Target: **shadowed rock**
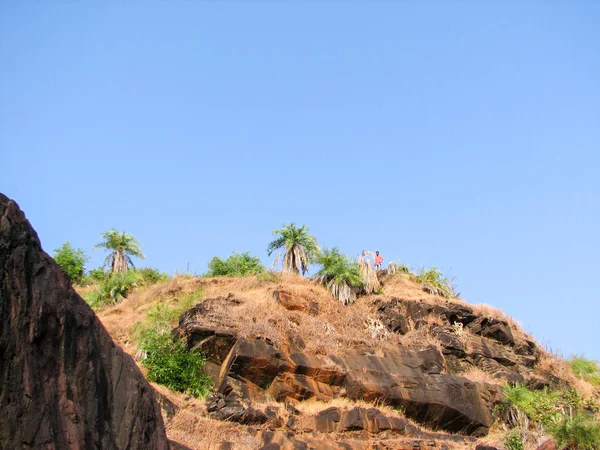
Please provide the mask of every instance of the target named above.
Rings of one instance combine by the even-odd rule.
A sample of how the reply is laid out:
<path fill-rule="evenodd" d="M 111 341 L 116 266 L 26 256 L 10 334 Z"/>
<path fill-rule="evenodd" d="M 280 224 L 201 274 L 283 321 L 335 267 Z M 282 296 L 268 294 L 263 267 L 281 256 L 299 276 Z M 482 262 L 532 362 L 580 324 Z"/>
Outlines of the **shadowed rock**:
<path fill-rule="evenodd" d="M 66 274 L 42 249 L 37 235 L 15 202 L 0 193 L 0 411 L 0 448 L 73 449 L 93 448 L 112 449 L 168 449 L 168 444 L 160 411 L 151 388 L 130 357 L 117 347 L 87 304 L 73 290 Z"/>

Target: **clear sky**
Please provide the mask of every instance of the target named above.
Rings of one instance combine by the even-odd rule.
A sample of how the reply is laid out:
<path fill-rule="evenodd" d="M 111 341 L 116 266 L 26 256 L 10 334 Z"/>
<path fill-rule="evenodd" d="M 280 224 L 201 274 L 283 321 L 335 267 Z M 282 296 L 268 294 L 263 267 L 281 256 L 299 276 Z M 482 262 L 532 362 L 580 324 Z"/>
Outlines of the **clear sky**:
<path fill-rule="evenodd" d="M 142 264 L 168 271 L 203 273 L 210 258 L 248 250 L 270 264 L 265 251 L 273 230 L 290 221 L 308 225 L 321 244 L 357 256 L 362 249 L 379 250 L 387 261 L 400 260 L 414 267 L 437 266 L 455 278 L 464 299 L 498 307 L 523 324 L 539 341 L 566 355 L 576 352 L 600 360 L 600 236 L 600 1 L 424 1 L 114 2 L 4 2 L 0 3 L 0 191 L 15 199 L 25 211 L 49 254 L 67 240 L 90 254 L 89 268 L 101 265 L 104 254 L 92 248 L 101 232 L 114 227 L 134 234 L 148 258 Z"/>

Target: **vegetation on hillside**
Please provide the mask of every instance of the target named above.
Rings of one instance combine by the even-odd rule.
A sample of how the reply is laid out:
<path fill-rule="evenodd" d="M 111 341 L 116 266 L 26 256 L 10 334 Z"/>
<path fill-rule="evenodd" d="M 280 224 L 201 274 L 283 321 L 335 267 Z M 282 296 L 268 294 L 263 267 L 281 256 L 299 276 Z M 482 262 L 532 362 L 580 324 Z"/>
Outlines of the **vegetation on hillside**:
<path fill-rule="evenodd" d="M 575 355 L 569 360 L 569 364 L 575 374 L 583 379 L 588 382 L 596 386 L 600 386 L 600 364 L 598 361 L 590 360 L 582 356 Z"/>
<path fill-rule="evenodd" d="M 347 305 L 355 302 L 357 294 L 363 286 L 363 278 L 358 263 L 348 256 L 340 253 L 338 248 L 335 247 L 331 249 L 324 249 L 322 253 L 318 255 L 316 262 L 322 266 L 315 275 L 315 278 L 330 290 L 333 296 L 339 300 L 342 304 Z"/>
<path fill-rule="evenodd" d="M 105 267 L 110 267 L 110 273 L 125 273 L 130 267 L 134 267 L 132 257 L 145 258 L 140 248 L 140 244 L 131 234 L 113 229 L 100 234 L 103 240 L 94 247 L 108 250 L 109 254 L 106 258 L 105 263 Z"/>
<path fill-rule="evenodd" d="M 428 269 L 422 268 L 416 277 L 416 280 L 423 285 L 426 290 L 433 294 L 439 295 L 448 298 L 458 297 L 451 280 L 444 276 L 440 270 L 435 267 L 432 267 Z"/>
<path fill-rule="evenodd" d="M 163 385 L 174 391 L 185 392 L 195 397 L 203 397 L 209 394 L 212 384 L 211 378 L 204 373 L 203 369 L 205 361 L 204 355 L 198 350 L 188 349 L 180 337 L 172 334 L 171 330 L 176 324 L 181 314 L 191 307 L 202 296 L 202 292 L 198 290 L 186 295 L 177 297 L 158 303 L 148 311 L 145 321 L 138 323 L 136 327 L 136 337 L 139 352 L 142 357 L 141 365 L 148 369 L 146 375 L 149 380 Z"/>
<path fill-rule="evenodd" d="M 277 266 L 280 260 L 282 261 L 282 267 L 284 272 L 305 275 L 308 271 L 310 264 L 314 262 L 319 254 L 319 248 L 316 238 L 309 233 L 308 227 L 304 226 L 297 228 L 294 223 L 284 225 L 282 229 L 274 230 L 273 234 L 276 238 L 268 245 L 267 252 L 268 256 L 279 250 L 273 265 Z"/>
<path fill-rule="evenodd" d="M 511 429 L 506 436 L 505 445 L 510 449 L 523 448 L 524 443 L 528 441 L 531 434 L 539 434 L 549 433 L 559 445 L 558 448 L 595 450 L 600 449 L 600 423 L 595 416 L 600 410 L 597 403 L 592 399 L 585 399 L 576 391 L 572 389 L 553 389 L 531 390 L 521 384 L 504 386 L 504 401 L 498 408 Z"/>
<path fill-rule="evenodd" d="M 240 277 L 259 274 L 264 272 L 265 268 L 259 258 L 251 256 L 248 251 L 244 253 L 234 253 L 224 260 L 216 256 L 212 258 L 208 265 L 209 270 L 204 276 L 211 277 L 225 276 L 232 277 Z"/>
<path fill-rule="evenodd" d="M 170 279 L 167 275 L 151 268 L 132 269 L 124 273 L 107 273 L 98 269 L 90 272 L 85 283 L 89 289 L 81 295 L 94 310 L 108 304 L 114 304 L 122 300 L 137 287 L 143 286 Z"/>
<path fill-rule="evenodd" d="M 54 251 L 53 258 L 63 269 L 67 273 L 72 283 L 78 283 L 82 280 L 85 273 L 85 264 L 88 259 L 83 250 L 75 248 L 67 241 L 59 248 Z"/>

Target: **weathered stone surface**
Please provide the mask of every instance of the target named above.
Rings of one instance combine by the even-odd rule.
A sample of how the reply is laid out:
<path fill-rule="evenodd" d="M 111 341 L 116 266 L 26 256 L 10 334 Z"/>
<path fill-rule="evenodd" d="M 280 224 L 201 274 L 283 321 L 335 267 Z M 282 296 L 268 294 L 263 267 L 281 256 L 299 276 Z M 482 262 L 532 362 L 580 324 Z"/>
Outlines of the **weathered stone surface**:
<path fill-rule="evenodd" d="M 476 336 L 466 336 L 467 355 L 476 363 L 482 358 L 492 359 L 505 366 L 509 367 L 517 365 L 519 358 L 515 355 L 507 348 L 490 340 Z"/>
<path fill-rule="evenodd" d="M 223 364 L 221 374 L 224 378 L 234 377 L 246 383 L 269 389 L 272 397 L 281 402 L 286 399 L 301 400 L 312 398 L 328 400 L 338 395 L 340 388 L 344 388 L 348 397 L 355 400 L 380 401 L 404 408 L 408 416 L 427 424 L 431 427 L 470 434 L 485 434 L 491 423 L 489 404 L 495 399 L 493 389 L 488 386 L 470 382 L 463 378 L 440 374 L 444 368 L 444 356 L 433 347 L 420 351 L 413 351 L 402 348 L 379 356 L 363 352 L 349 351 L 342 355 L 330 357 L 334 364 L 326 365 L 320 357 L 300 354 L 286 354 L 270 343 L 258 340 L 239 339 Z"/>
<path fill-rule="evenodd" d="M 73 449 L 91 448 L 114 449 L 168 449 L 168 444 L 160 411 L 152 390 L 130 357 L 115 344 L 87 304 L 73 290 L 65 273 L 43 250 L 36 234 L 15 202 L 0 194 L 0 411 L 0 448 Z"/>
<path fill-rule="evenodd" d="M 406 420 L 392 416 L 388 417 L 381 413 L 381 411 L 375 408 L 366 409 L 360 407 L 356 407 L 349 410 L 342 410 L 336 407 L 332 407 L 326 409 L 311 417 L 307 420 L 305 431 L 311 431 L 315 430 L 321 433 L 346 433 L 364 430 L 373 435 L 386 431 L 396 435 L 404 435 L 406 428 Z"/>
<path fill-rule="evenodd" d="M 468 325 L 469 328 L 472 333 L 493 339 L 505 345 L 514 345 L 515 341 L 510 326 L 506 321 L 502 321 L 494 318 L 480 317 Z"/>
<path fill-rule="evenodd" d="M 232 392 L 227 395 L 218 394 L 211 398 L 207 406 L 207 410 L 210 417 L 219 420 L 224 420 L 248 425 L 253 424 L 265 424 L 269 419 L 266 413 L 260 410 L 256 409 L 250 405 L 243 404 L 235 393 Z"/>
<path fill-rule="evenodd" d="M 180 332 L 187 337 L 187 342 L 188 348 L 194 348 L 201 349 L 208 357 L 208 361 L 218 364 L 222 364 L 237 340 L 237 336 L 229 331 L 222 331 L 200 326 L 194 322 L 183 324 L 183 328 L 180 328 Z"/>
<path fill-rule="evenodd" d="M 320 382 L 309 376 L 291 373 L 283 373 L 274 379 L 269 389 L 270 396 L 277 401 L 284 401 L 290 399 L 300 401 L 302 400 L 313 399 L 321 401 L 328 401 L 339 395 L 342 387 Z"/>
<path fill-rule="evenodd" d="M 525 340 L 517 343 L 514 348 L 514 352 L 518 355 L 531 356 L 535 355 L 537 350 L 537 346 L 534 341 Z"/>
<path fill-rule="evenodd" d="M 379 321 L 391 331 L 403 335 L 410 331 L 409 325 L 407 320 L 401 309 L 401 302 L 397 299 L 393 299 L 389 302 L 383 301 L 377 301 L 377 312 Z"/>
<path fill-rule="evenodd" d="M 273 295 L 278 304 L 291 311 L 300 311 L 308 313 L 312 315 L 318 315 L 319 311 L 318 303 L 306 299 L 302 297 L 298 296 L 286 291 L 276 290 Z"/>

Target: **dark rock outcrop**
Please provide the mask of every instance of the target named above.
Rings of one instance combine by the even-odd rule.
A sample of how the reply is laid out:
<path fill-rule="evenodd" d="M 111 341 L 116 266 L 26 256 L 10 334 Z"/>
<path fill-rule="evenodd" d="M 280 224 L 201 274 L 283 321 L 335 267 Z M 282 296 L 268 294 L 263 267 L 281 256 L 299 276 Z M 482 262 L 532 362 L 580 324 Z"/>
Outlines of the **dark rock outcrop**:
<path fill-rule="evenodd" d="M 260 401 L 268 395 L 278 401 L 298 401 L 312 399 L 327 401 L 343 394 L 350 399 L 371 402 L 383 402 L 391 406 L 403 408 L 407 416 L 437 429 L 474 435 L 485 435 L 492 422 L 490 408 L 499 398 L 499 389 L 491 385 L 471 382 L 461 377 L 444 374 L 445 362 L 442 353 L 432 346 L 418 351 L 401 348 L 378 355 L 363 351 L 348 350 L 339 355 L 326 358 L 297 351 L 289 352 L 285 343 L 278 345 L 262 339 L 238 338 L 228 355 L 223 361 L 217 382 L 220 392 L 224 394 L 234 389 L 242 397 Z M 192 323 L 182 320 L 179 330 L 184 335 L 186 330 L 195 329 Z"/>
<path fill-rule="evenodd" d="M 112 449 L 168 449 L 168 444 L 161 414 L 152 389 L 129 356 L 116 346 L 91 309 L 73 290 L 65 273 L 42 249 L 37 235 L 15 202 L 0 193 L 0 411 L 0 448 L 73 449 L 93 448 Z"/>
<path fill-rule="evenodd" d="M 230 391 L 227 395 L 218 394 L 211 398 L 207 406 L 207 410 L 210 417 L 219 420 L 224 420 L 248 425 L 253 424 L 262 424 L 267 422 L 269 418 L 265 412 L 254 408 L 250 405 L 244 405 L 234 391 Z"/>

